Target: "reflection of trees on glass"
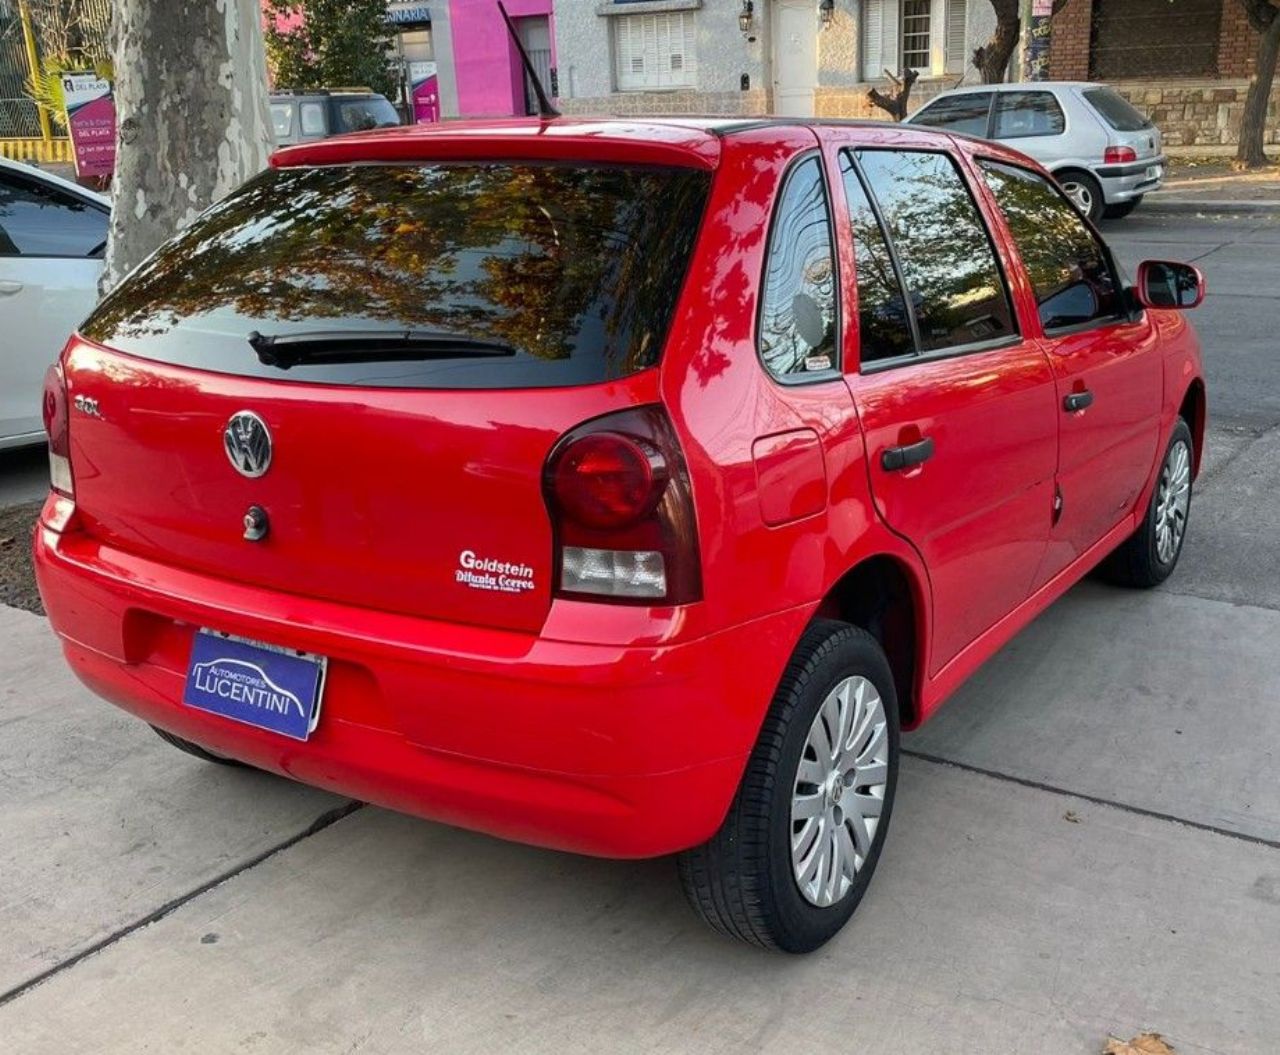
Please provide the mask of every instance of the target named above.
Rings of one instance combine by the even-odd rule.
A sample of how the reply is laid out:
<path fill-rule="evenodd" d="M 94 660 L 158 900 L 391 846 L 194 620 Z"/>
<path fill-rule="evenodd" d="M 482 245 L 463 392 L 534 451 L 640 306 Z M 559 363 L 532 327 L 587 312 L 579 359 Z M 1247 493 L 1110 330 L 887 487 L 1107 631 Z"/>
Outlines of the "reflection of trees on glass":
<path fill-rule="evenodd" d="M 820 165 L 815 157 L 801 162 L 792 172 L 782 193 L 770 239 L 764 283 L 760 330 L 761 354 L 767 368 L 776 376 L 835 367 L 835 274 L 828 212 Z"/>
<path fill-rule="evenodd" d="M 1047 328 L 1075 325 L 1118 315 L 1120 306 L 1115 282 L 1100 246 L 1073 206 L 1043 177 L 1016 167 L 983 160 L 982 166 L 987 183 L 1005 216 L 1036 295 L 1042 324 Z"/>
<path fill-rule="evenodd" d="M 865 363 L 913 353 L 914 342 L 901 285 L 893 263 L 886 237 L 874 213 L 864 188 L 846 154 L 841 154 L 841 164 L 854 243 L 859 320 L 860 360 Z"/>
<path fill-rule="evenodd" d="M 104 301 L 86 326 L 86 335 L 109 344 L 133 337 L 155 337 L 183 327 L 226 333 L 228 354 L 252 356 L 243 338 L 249 331 L 276 332 L 323 329 L 326 320 L 357 328 L 430 329 L 508 342 L 526 356 L 552 361 L 583 354 L 605 359 L 604 377 L 618 376 L 656 362 L 696 232 L 710 179 L 697 171 L 539 165 L 445 164 L 414 167 L 359 166 L 277 170 L 265 173 L 207 212 Z"/>
<path fill-rule="evenodd" d="M 1002 338 L 1015 333 L 1010 303 L 985 226 L 953 162 L 945 154 L 886 150 L 859 150 L 856 156 L 878 201 L 897 251 L 919 324 L 922 352 Z"/>

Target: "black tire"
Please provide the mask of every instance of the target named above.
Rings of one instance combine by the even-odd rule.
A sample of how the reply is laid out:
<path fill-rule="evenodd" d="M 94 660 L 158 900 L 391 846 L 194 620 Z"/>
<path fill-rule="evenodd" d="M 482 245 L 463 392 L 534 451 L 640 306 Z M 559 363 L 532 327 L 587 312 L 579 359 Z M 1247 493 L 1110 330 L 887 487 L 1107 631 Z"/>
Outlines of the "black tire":
<path fill-rule="evenodd" d="M 1122 220 L 1142 203 L 1142 195 L 1140 194 L 1135 198 L 1131 198 L 1127 201 L 1120 201 L 1106 207 L 1101 214 L 1109 220 Z"/>
<path fill-rule="evenodd" d="M 247 768 L 244 763 L 234 759 L 215 754 L 200 746 L 153 725 L 152 729 L 161 739 L 178 749 L 201 760 L 227 766 Z"/>
<path fill-rule="evenodd" d="M 1082 170 L 1068 170 L 1056 174 L 1059 183 L 1090 221 L 1095 223 L 1102 218 L 1105 207 L 1105 201 L 1101 186 L 1095 177 Z M 1069 188 L 1080 187 L 1089 201 L 1087 210 L 1076 199 Z"/>
<path fill-rule="evenodd" d="M 830 620 L 815 620 L 803 635 L 783 675 L 741 782 L 722 827 L 707 843 L 681 854 L 678 864 L 681 882 L 692 908 L 716 931 L 767 948 L 801 954 L 817 949 L 836 934 L 850 918 L 869 885 L 887 833 L 895 792 L 899 753 L 899 716 L 893 677 L 880 644 L 863 629 Z M 829 693 L 848 677 L 861 676 L 872 683 L 884 705 L 888 760 L 880 817 L 863 862 L 845 894 L 828 907 L 818 907 L 803 896 L 792 865 L 792 796 L 810 728 Z"/>
<path fill-rule="evenodd" d="M 1170 460 L 1178 444 L 1184 444 L 1189 457 L 1188 474 L 1194 461 L 1194 441 L 1187 423 L 1179 417 L 1162 458 L 1160 473 L 1141 527 L 1108 557 L 1101 570 L 1106 578 L 1116 584 L 1136 588 L 1151 588 L 1165 581 L 1176 567 L 1186 536 L 1193 487 L 1189 474 L 1187 481 L 1187 513 L 1171 557 L 1165 561 L 1161 559 L 1158 546 L 1158 523 L 1162 484 L 1170 468 Z"/>

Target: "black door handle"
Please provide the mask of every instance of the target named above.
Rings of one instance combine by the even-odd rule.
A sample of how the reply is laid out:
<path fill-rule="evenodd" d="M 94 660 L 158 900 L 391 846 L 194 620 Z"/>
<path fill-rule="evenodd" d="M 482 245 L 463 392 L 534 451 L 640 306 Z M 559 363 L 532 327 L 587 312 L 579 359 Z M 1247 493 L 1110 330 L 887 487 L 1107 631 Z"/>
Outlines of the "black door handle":
<path fill-rule="evenodd" d="M 887 448 L 882 452 L 881 459 L 882 468 L 886 471 L 896 471 L 920 464 L 929 459 L 934 453 L 934 443 L 931 437 L 926 437 L 916 442 L 902 446 Z"/>
<path fill-rule="evenodd" d="M 1065 397 L 1063 402 L 1064 410 L 1068 412 L 1074 412 L 1082 410 L 1088 407 L 1092 404 L 1094 397 L 1091 391 L 1086 390 L 1082 391 L 1070 393 Z"/>

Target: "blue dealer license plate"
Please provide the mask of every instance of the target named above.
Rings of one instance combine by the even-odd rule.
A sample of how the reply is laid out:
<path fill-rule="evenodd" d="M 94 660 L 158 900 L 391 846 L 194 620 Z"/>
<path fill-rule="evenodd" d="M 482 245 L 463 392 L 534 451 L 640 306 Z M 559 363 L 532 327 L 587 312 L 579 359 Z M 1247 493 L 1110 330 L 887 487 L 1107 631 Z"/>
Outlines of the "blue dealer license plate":
<path fill-rule="evenodd" d="M 326 658 L 201 629 L 195 636 L 183 697 L 187 705 L 300 740 L 306 740 L 318 722 L 326 665 Z"/>

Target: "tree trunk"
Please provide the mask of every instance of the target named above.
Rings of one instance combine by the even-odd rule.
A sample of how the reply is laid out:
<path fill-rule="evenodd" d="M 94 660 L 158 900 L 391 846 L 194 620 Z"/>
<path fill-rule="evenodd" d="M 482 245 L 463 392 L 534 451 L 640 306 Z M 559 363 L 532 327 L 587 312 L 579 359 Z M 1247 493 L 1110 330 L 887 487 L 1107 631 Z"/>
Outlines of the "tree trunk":
<path fill-rule="evenodd" d="M 984 84 L 1002 83 L 1005 79 L 1009 63 L 1018 43 L 1021 26 L 1016 3 L 1009 14 L 997 10 L 997 23 L 989 41 L 975 50 L 973 54 L 973 63 L 980 73 Z"/>
<path fill-rule="evenodd" d="M 898 122 L 905 120 L 908 110 L 908 100 L 913 86 L 919 76 L 918 70 L 906 69 L 897 78 L 886 70 L 886 75 L 894 87 L 893 94 L 885 94 L 874 88 L 870 89 L 867 94 L 868 98 L 873 105 L 887 112 Z"/>
<path fill-rule="evenodd" d="M 1280 14 L 1271 19 L 1270 24 L 1260 36 L 1255 69 L 1250 81 L 1242 118 L 1239 145 L 1236 157 L 1236 168 L 1259 168 L 1268 164 L 1264 149 L 1264 137 L 1268 107 L 1280 52 Z"/>
<path fill-rule="evenodd" d="M 265 166 L 272 146 L 260 6 L 255 0 L 118 0 L 113 11 L 115 90 L 119 139 L 113 182 L 113 211 L 101 289 L 104 294 L 163 242 L 210 205 Z"/>

